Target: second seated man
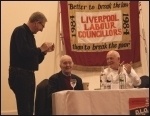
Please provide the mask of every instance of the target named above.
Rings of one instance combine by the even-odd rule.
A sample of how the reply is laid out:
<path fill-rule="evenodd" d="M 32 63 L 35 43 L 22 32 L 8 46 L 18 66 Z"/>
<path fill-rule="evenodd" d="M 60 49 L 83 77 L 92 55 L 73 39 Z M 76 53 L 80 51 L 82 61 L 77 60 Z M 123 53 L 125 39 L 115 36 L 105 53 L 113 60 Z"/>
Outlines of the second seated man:
<path fill-rule="evenodd" d="M 75 87 L 74 90 L 83 90 L 83 88 L 82 79 L 78 76 L 74 74 L 70 73 L 72 72 L 72 69 L 74 64 L 72 58 L 68 55 L 63 55 L 60 59 L 60 65 L 61 71 L 57 73 L 52 75 L 49 79 L 48 86 L 48 92 L 50 100 L 52 100 L 52 93 L 64 90 L 73 90 L 73 88 L 72 88 L 70 83 L 70 79 L 76 79 L 77 82 Z M 50 114 L 52 114 L 52 106 L 50 106 L 51 109 Z M 50 105 L 52 105 L 52 101 L 50 101 Z"/>

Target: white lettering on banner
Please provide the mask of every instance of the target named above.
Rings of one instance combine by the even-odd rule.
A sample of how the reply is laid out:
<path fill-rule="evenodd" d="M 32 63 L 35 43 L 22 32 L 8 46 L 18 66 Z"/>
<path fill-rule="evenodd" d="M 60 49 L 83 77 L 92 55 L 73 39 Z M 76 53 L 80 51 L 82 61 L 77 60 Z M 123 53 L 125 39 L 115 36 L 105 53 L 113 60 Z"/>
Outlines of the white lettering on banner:
<path fill-rule="evenodd" d="M 135 110 L 135 115 L 145 115 L 149 113 L 149 112 L 148 108 L 144 108 L 143 110 L 141 109 Z"/>

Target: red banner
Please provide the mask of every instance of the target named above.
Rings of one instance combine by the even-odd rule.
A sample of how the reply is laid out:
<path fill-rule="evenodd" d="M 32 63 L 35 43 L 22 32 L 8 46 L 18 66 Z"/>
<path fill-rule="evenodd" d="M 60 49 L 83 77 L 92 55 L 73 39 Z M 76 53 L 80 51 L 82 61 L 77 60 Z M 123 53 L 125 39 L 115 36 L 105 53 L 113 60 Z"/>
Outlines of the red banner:
<path fill-rule="evenodd" d="M 149 115 L 149 98 L 129 98 L 129 105 L 130 115 Z"/>
<path fill-rule="evenodd" d="M 126 63 L 133 62 L 133 66 L 137 67 L 141 65 L 140 60 L 140 44 L 139 21 L 139 16 L 138 1 L 115 1 L 117 2 L 111 1 L 60 1 L 61 11 L 63 35 L 66 54 L 70 55 L 73 60 L 75 65 L 75 69 L 84 70 L 99 70 L 100 66 L 106 66 L 106 55 L 109 50 L 116 50 L 120 53 L 121 61 L 125 61 Z"/>

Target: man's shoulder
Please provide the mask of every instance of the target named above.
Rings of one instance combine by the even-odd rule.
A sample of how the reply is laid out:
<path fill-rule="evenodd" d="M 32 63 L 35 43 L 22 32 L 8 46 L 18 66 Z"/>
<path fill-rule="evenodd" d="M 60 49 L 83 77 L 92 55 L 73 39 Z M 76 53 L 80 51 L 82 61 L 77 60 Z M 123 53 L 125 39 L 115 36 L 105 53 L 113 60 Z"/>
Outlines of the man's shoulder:
<path fill-rule="evenodd" d="M 57 78 L 59 74 L 60 73 L 56 73 L 54 74 L 53 74 L 49 77 L 52 78 Z"/>
<path fill-rule="evenodd" d="M 63 76 L 62 75 L 61 71 L 56 73 L 55 73 L 50 76 L 49 78 L 50 80 L 53 79 L 51 80 L 56 79 L 61 79 L 59 78 Z"/>
<path fill-rule="evenodd" d="M 15 27 L 14 31 L 18 31 L 25 30 L 26 25 L 25 27 L 26 24 L 22 24 L 24 25 L 20 25 L 16 27 Z"/>
<path fill-rule="evenodd" d="M 107 68 L 104 69 L 105 72 L 112 71 L 112 69 L 107 67 Z"/>

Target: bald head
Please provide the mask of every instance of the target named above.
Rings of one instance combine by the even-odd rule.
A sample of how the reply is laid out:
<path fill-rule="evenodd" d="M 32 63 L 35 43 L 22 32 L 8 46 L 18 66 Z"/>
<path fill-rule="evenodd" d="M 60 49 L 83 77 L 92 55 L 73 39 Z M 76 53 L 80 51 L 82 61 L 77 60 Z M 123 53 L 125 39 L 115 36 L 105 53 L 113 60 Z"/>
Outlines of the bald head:
<path fill-rule="evenodd" d="M 64 60 L 68 60 L 72 62 L 73 62 L 71 57 L 68 55 L 63 55 L 60 59 L 60 64 L 62 64 L 62 62 L 66 61 Z"/>
<path fill-rule="evenodd" d="M 60 59 L 60 67 L 63 73 L 67 75 L 70 75 L 73 67 L 73 63 L 72 58 L 68 55 L 63 55 Z"/>
<path fill-rule="evenodd" d="M 120 56 L 119 52 L 115 51 L 116 50 L 112 50 L 108 52 L 106 57 L 108 66 L 110 66 L 110 68 L 114 69 L 118 69 L 120 62 Z"/>
<path fill-rule="evenodd" d="M 108 55 L 106 56 L 111 55 L 115 57 L 120 58 L 120 56 L 119 52 L 115 51 L 116 50 L 112 50 L 108 52 L 107 54 Z"/>

